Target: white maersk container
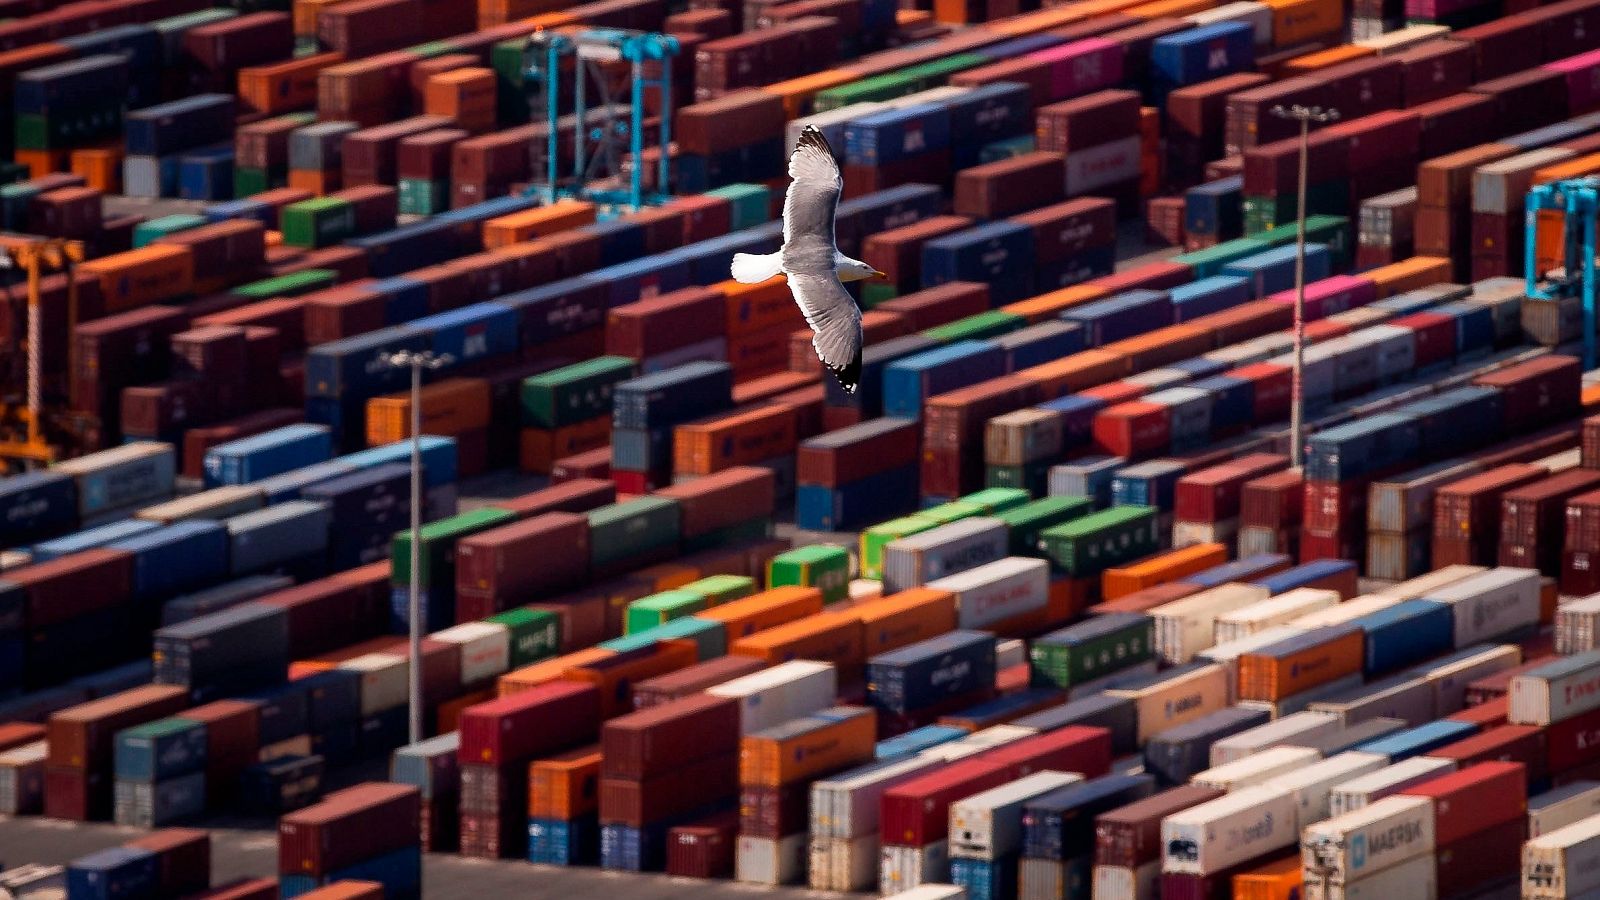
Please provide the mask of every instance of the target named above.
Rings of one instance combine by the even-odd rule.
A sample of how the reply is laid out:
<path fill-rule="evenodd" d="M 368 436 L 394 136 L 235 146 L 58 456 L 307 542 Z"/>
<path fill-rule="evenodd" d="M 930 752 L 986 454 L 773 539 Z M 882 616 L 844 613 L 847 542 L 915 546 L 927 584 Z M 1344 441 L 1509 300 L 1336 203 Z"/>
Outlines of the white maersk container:
<path fill-rule="evenodd" d="M 1317 751 L 1303 747 L 1273 747 L 1256 753 L 1250 756 L 1203 771 L 1192 776 L 1189 783 L 1210 787 L 1227 792 L 1235 792 L 1243 788 L 1267 782 L 1280 775 L 1288 773 L 1316 762 L 1321 758 Z"/>
<path fill-rule="evenodd" d="M 1170 815 L 1161 824 L 1163 872 L 1212 874 L 1281 848 L 1293 845 L 1298 835 L 1296 798 L 1289 790 L 1257 785 Z"/>
<path fill-rule="evenodd" d="M 1188 661 L 1201 651 L 1215 644 L 1215 624 L 1218 617 L 1268 598 L 1272 595 L 1267 588 L 1241 583 L 1228 583 L 1155 608 L 1149 612 L 1154 621 L 1155 642 L 1158 657 L 1171 664 L 1180 664 Z"/>
<path fill-rule="evenodd" d="M 949 850 L 950 856 L 991 861 L 1000 859 L 1018 849 L 1022 840 L 1022 809 L 1026 802 L 1044 794 L 1083 780 L 1081 774 L 1052 771 L 1040 771 L 1008 784 L 975 794 L 952 804 L 949 811 Z"/>
<path fill-rule="evenodd" d="M 1227 673 L 1221 665 L 1210 664 L 1168 673 L 1161 673 L 1126 687 L 1107 690 L 1106 696 L 1130 699 L 1135 703 L 1137 726 L 1137 740 L 1142 744 L 1153 735 L 1192 721 L 1226 706 L 1228 697 Z"/>
<path fill-rule="evenodd" d="M 432 639 L 459 646 L 461 659 L 460 678 L 462 687 L 474 685 L 507 672 L 510 664 L 510 631 L 505 625 L 489 622 L 468 622 L 431 634 Z"/>
<path fill-rule="evenodd" d="M 1209 763 L 1215 767 L 1273 747 L 1287 745 L 1298 740 L 1311 740 L 1332 735 L 1341 729 L 1340 723 L 1334 715 L 1323 712 L 1308 711 L 1294 714 L 1221 739 L 1212 745 Z"/>
<path fill-rule="evenodd" d="M 808 857 L 807 835 L 802 832 L 776 840 L 759 838 L 742 835 L 738 837 L 735 860 L 735 879 L 742 882 L 772 886 L 799 882 L 807 873 Z"/>
<path fill-rule="evenodd" d="M 1560 898 L 1576 897 L 1600 888 L 1600 816 L 1595 816 L 1529 840 L 1523 845 L 1522 894 L 1523 900 L 1556 900 Z"/>
<path fill-rule="evenodd" d="M 866 891 L 877 883 L 880 854 L 879 835 L 874 832 L 854 839 L 812 838 L 810 846 L 809 869 L 809 884 L 812 889 L 843 892 Z"/>
<path fill-rule="evenodd" d="M 1533 569 L 1502 567 L 1448 585 L 1428 594 L 1426 599 L 1452 605 L 1455 627 L 1455 646 L 1459 648 L 1486 641 L 1538 624 L 1540 607 L 1540 573 Z"/>
<path fill-rule="evenodd" d="M 883 578 L 885 595 L 895 593 L 1002 559 L 1008 554 L 1009 530 L 1004 521 L 990 517 L 971 517 L 889 542 L 883 550 Z"/>
<path fill-rule="evenodd" d="M 1336 605 L 1341 600 L 1337 591 L 1302 588 L 1286 592 L 1221 615 L 1217 618 L 1214 629 L 1216 643 L 1220 644 L 1262 631 L 1270 626 L 1288 624 L 1304 616 Z"/>
<path fill-rule="evenodd" d="M 1402 674 L 1353 689 L 1345 693 L 1312 703 L 1309 709 L 1336 715 L 1346 727 L 1377 718 L 1389 718 L 1402 720 L 1412 727 L 1437 719 L 1433 685 L 1424 677 Z"/>
<path fill-rule="evenodd" d="M 1454 761 L 1421 756 L 1407 759 L 1336 786 L 1330 794 L 1330 812 L 1336 818 L 1359 810 L 1417 784 L 1454 771 L 1457 767 Z"/>
<path fill-rule="evenodd" d="M 1330 817 L 1330 793 L 1336 786 L 1367 774 L 1378 771 L 1389 765 L 1389 759 L 1382 755 L 1352 751 L 1347 751 L 1272 779 L 1264 786 L 1291 791 L 1295 798 L 1297 807 L 1297 820 L 1302 827 Z"/>
<path fill-rule="evenodd" d="M 1537 837 L 1600 814 L 1600 781 L 1578 781 L 1530 798 L 1528 802 L 1529 837 Z"/>
<path fill-rule="evenodd" d="M 1431 855 L 1434 848 L 1434 812 L 1431 798 L 1391 795 L 1362 808 L 1306 827 L 1301 840 L 1302 862 L 1308 874 L 1316 873 L 1320 882 L 1349 883 L 1420 856 Z"/>
<path fill-rule="evenodd" d="M 1416 857 L 1394 866 L 1347 883 L 1335 882 L 1307 875 L 1302 896 L 1307 900 L 1430 900 L 1437 899 L 1437 877 L 1436 862 L 1432 854 Z"/>
<path fill-rule="evenodd" d="M 1565 720 L 1600 707 L 1600 651 L 1590 651 L 1563 658 L 1515 676 L 1510 681 L 1508 695 L 1508 720 L 1517 724 L 1546 725 Z"/>
<path fill-rule="evenodd" d="M 878 832 L 880 803 L 883 793 L 897 785 L 925 773 L 942 762 L 934 756 L 915 756 L 910 758 L 886 763 L 877 763 L 814 782 L 811 788 L 810 831 L 815 838 L 851 839 Z"/>
<path fill-rule="evenodd" d="M 1045 608 L 1049 598 L 1049 566 L 1046 560 L 1030 557 L 1006 557 L 952 575 L 927 582 L 929 588 L 946 591 L 955 595 L 958 613 L 957 627 L 963 629 L 978 629 Z"/>
<path fill-rule="evenodd" d="M 709 688 L 706 693 L 740 701 L 741 733 L 748 734 L 769 728 L 833 705 L 837 694 L 837 672 L 833 665 L 811 661 L 795 660 Z"/>
<path fill-rule="evenodd" d="M 956 885 L 944 884 L 926 884 L 885 898 L 885 900 L 966 900 L 968 895 L 965 889 Z"/>
<path fill-rule="evenodd" d="M 880 850 L 879 889 L 881 894 L 889 895 L 924 884 L 945 882 L 949 875 L 948 842 L 942 840 L 920 847 L 893 845 L 883 845 Z"/>
<path fill-rule="evenodd" d="M 1475 645 L 1443 658 L 1414 668 L 1407 673 L 1425 677 L 1434 693 L 1434 716 L 1441 717 L 1460 711 L 1465 704 L 1465 694 L 1469 683 L 1519 665 L 1522 661 L 1521 649 L 1514 645 Z"/>

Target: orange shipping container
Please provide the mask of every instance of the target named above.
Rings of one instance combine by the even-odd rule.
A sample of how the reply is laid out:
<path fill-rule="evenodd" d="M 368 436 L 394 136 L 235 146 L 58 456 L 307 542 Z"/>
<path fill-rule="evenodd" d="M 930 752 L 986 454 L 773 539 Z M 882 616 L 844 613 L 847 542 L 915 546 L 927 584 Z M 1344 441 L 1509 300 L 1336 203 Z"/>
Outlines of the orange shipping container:
<path fill-rule="evenodd" d="M 523 428 L 520 434 L 520 467 L 524 472 L 549 475 L 556 460 L 605 446 L 609 443 L 611 420 L 609 415 L 554 429 Z"/>
<path fill-rule="evenodd" d="M 792 331 L 805 325 L 804 317 L 795 303 L 783 276 L 776 277 L 757 284 L 743 284 L 730 280 L 712 286 L 726 297 L 727 311 L 726 333 L 731 341 L 736 337 L 782 327 Z"/>
<path fill-rule="evenodd" d="M 1297 900 L 1302 896 L 1303 878 L 1303 865 L 1299 852 L 1235 875 L 1232 882 L 1234 900 Z"/>
<path fill-rule="evenodd" d="M 28 168 L 30 178 L 41 178 L 52 173 L 69 171 L 70 151 L 65 149 L 55 150 L 34 150 L 16 149 L 13 154 L 13 161 Z"/>
<path fill-rule="evenodd" d="M 1244 653 L 1238 660 L 1238 697 L 1243 700 L 1277 701 L 1339 678 L 1362 672 L 1364 649 L 1364 633 L 1359 629 L 1351 629 L 1296 652 L 1272 656 L 1257 652 Z"/>
<path fill-rule="evenodd" d="M 809 780 L 872 759 L 875 751 L 877 718 L 875 710 L 860 707 L 834 708 L 836 713 L 849 709 L 853 714 L 795 733 L 786 729 L 775 729 L 743 737 L 740 744 L 739 778 L 742 785 L 774 788 Z M 814 724 L 825 720 L 811 719 Z"/>
<path fill-rule="evenodd" d="M 723 623 L 727 630 L 729 645 L 758 632 L 820 613 L 823 607 L 821 590 L 814 587 L 785 586 L 775 588 L 708 610 L 696 613 L 694 617 Z"/>
<path fill-rule="evenodd" d="M 732 643 L 728 652 L 733 655 L 750 656 L 775 664 L 798 659 L 830 663 L 838 669 L 840 682 L 848 683 L 860 675 L 865 661 L 863 650 L 863 627 L 860 617 L 852 612 L 826 612 L 757 632 Z"/>
<path fill-rule="evenodd" d="M 590 647 L 534 664 L 502 675 L 497 682 L 497 690 L 500 697 L 516 694 L 562 678 L 565 672 L 577 666 L 602 661 L 616 655 L 615 651 L 599 647 Z"/>
<path fill-rule="evenodd" d="M 698 662 L 695 643 L 691 641 L 658 641 L 647 655 L 636 657 L 630 655 L 609 657 L 571 666 L 560 675 L 561 680 L 588 683 L 596 686 L 600 694 L 602 720 L 633 711 L 632 685 L 643 680 L 683 669 Z"/>
<path fill-rule="evenodd" d="M 328 172 L 298 169 L 291 169 L 288 174 L 287 184 L 290 188 L 306 191 L 315 196 L 323 196 L 340 188 L 341 176 L 338 171 Z"/>
<path fill-rule="evenodd" d="M 496 119 L 496 77 L 492 69 L 469 67 L 454 69 L 428 77 L 424 93 L 424 113 L 449 117 L 461 128 L 474 134 L 493 129 Z"/>
<path fill-rule="evenodd" d="M 305 37 L 315 37 L 317 33 L 317 25 L 318 17 L 322 10 L 340 3 L 349 2 L 349 0 L 293 0 L 292 7 L 292 15 L 293 29 L 296 36 Z"/>
<path fill-rule="evenodd" d="M 563 200 L 549 206 L 532 209 L 489 220 L 483 225 L 483 239 L 486 249 L 494 249 L 590 224 L 596 220 L 596 209 L 594 205 L 583 201 Z"/>
<path fill-rule="evenodd" d="M 1162 328 L 1131 338 L 1105 345 L 1100 349 L 1121 354 L 1125 366 L 1118 377 L 1139 374 L 1211 351 L 1213 341 L 1212 334 L 1204 325 L 1187 323 Z"/>
<path fill-rule="evenodd" d="M 1102 348 L 1097 348 L 1073 354 L 1063 359 L 1024 369 L 1019 374 L 1039 384 L 1044 397 L 1053 398 L 1099 385 L 1120 378 L 1125 373 L 1127 363 L 1123 354 Z"/>
<path fill-rule="evenodd" d="M 925 587 L 918 587 L 896 593 L 866 604 L 855 610 L 863 625 L 864 658 L 868 658 L 955 630 L 957 621 L 955 595 L 949 592 Z"/>
<path fill-rule="evenodd" d="M 70 172 L 84 177 L 86 186 L 105 193 L 119 193 L 121 188 L 121 175 L 123 155 L 120 146 L 115 147 L 87 148 L 71 151 L 69 159 Z"/>
<path fill-rule="evenodd" d="M 318 81 L 322 70 L 343 62 L 344 56 L 336 51 L 260 66 L 245 67 L 238 72 L 238 94 L 249 108 L 259 113 L 274 114 L 315 107 L 318 95 Z"/>
<path fill-rule="evenodd" d="M 1426 256 L 1415 256 L 1401 261 L 1366 271 L 1362 276 L 1373 281 L 1377 287 L 1377 296 L 1380 300 L 1398 294 L 1449 281 L 1452 276 L 1452 267 L 1449 258 Z"/>
<path fill-rule="evenodd" d="M 708 475 L 736 466 L 758 464 L 780 456 L 793 455 L 796 447 L 796 417 L 793 409 L 778 405 L 772 405 L 679 426 L 674 430 L 673 449 L 675 473 L 681 475 Z"/>
<path fill-rule="evenodd" d="M 1537 212 L 1536 248 L 1536 261 L 1540 271 L 1547 271 L 1565 264 L 1565 214 L 1559 211 L 1541 210 Z M 1591 154 L 1562 162 L 1536 171 L 1531 182 L 1535 184 L 1543 184 L 1560 180 L 1577 178 L 1600 174 L 1600 154 Z M 1520 259 L 1512 262 L 1520 267 Z"/>
<path fill-rule="evenodd" d="M 1343 27 L 1344 6 L 1342 0 L 1262 0 L 1272 11 L 1273 27 L 1272 32 L 1273 46 L 1280 49 L 1298 46 L 1322 37 L 1340 32 Z"/>
<path fill-rule="evenodd" d="M 598 746 L 590 746 L 549 758 L 535 761 L 529 764 L 528 814 L 530 818 L 570 820 L 598 811 L 598 789 L 601 767 L 601 753 Z"/>
<path fill-rule="evenodd" d="M 765 86 L 762 91 L 782 97 L 787 119 L 799 118 L 810 113 L 813 98 L 819 92 L 856 81 L 860 77 L 855 73 L 846 69 L 830 69 Z"/>
<path fill-rule="evenodd" d="M 490 384 L 485 380 L 474 378 L 450 378 L 423 387 L 420 392 L 422 434 L 455 436 L 469 430 L 488 427 L 491 414 Z M 412 408 L 410 392 L 373 398 L 367 402 L 366 417 L 367 439 L 370 447 L 409 439 L 412 435 Z"/>
<path fill-rule="evenodd" d="M 1213 0 L 1156 0 L 1156 2 L 1146 3 L 1128 8 L 1125 14 L 1149 21 L 1162 18 L 1181 18 L 1204 12 L 1215 7 Z"/>
<path fill-rule="evenodd" d="M 1031 323 L 1036 323 L 1057 317 L 1064 310 L 1089 303 L 1107 296 L 1104 288 L 1089 284 L 1081 284 L 1060 289 L 1006 305 L 1001 308 L 1006 312 L 1024 317 Z"/>
<path fill-rule="evenodd" d="M 1297 57 L 1287 62 L 1284 67 L 1287 73 L 1298 76 L 1308 74 L 1337 65 L 1375 55 L 1375 51 L 1371 48 L 1352 44 L 1346 44 Z"/>
<path fill-rule="evenodd" d="M 176 245 L 154 244 L 143 248 L 88 261 L 79 265 L 79 270 L 97 276 L 100 282 L 105 314 L 109 315 L 181 297 L 192 291 L 194 278 L 193 258 L 189 248 Z"/>
<path fill-rule="evenodd" d="M 788 364 L 790 337 L 794 330 L 789 324 L 786 324 L 731 337 L 728 342 L 728 361 L 733 371 L 736 382 L 748 381 L 780 371 Z M 799 308 L 791 303 L 797 314 Z"/>
<path fill-rule="evenodd" d="M 1104 600 L 1113 600 L 1149 587 L 1174 581 L 1227 562 L 1228 552 L 1225 544 L 1207 543 L 1163 553 L 1131 565 L 1109 569 L 1102 574 L 1102 596 Z"/>
<path fill-rule="evenodd" d="M 478 0 L 477 6 L 479 29 L 502 25 L 535 16 L 551 21 L 540 23 L 543 27 L 548 28 L 573 21 L 571 16 L 557 11 L 568 5 L 566 0 Z"/>

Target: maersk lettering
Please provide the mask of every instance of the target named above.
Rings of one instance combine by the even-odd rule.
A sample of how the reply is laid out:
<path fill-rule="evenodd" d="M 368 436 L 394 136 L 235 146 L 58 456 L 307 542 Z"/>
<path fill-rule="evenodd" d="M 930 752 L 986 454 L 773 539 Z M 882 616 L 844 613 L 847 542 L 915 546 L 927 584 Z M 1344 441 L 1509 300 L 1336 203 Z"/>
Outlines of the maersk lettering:
<path fill-rule="evenodd" d="M 1413 821 L 1396 825 L 1370 835 L 1368 839 L 1369 853 L 1373 855 L 1394 851 L 1422 839 L 1422 828 L 1419 822 Z"/>

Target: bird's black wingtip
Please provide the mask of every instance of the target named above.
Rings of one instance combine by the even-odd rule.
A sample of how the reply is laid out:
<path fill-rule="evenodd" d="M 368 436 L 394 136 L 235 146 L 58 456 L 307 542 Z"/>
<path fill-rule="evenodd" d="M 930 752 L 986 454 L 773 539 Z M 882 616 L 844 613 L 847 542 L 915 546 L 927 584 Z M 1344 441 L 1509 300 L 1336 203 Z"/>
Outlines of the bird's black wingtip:
<path fill-rule="evenodd" d="M 829 366 L 841 386 L 848 395 L 856 393 L 859 382 L 862 366 L 861 356 L 857 355 L 850 364 L 842 367 Z"/>
<path fill-rule="evenodd" d="M 797 147 L 811 146 L 832 154 L 831 148 L 824 134 L 813 125 L 808 124 L 803 128 L 802 133 L 797 143 Z"/>

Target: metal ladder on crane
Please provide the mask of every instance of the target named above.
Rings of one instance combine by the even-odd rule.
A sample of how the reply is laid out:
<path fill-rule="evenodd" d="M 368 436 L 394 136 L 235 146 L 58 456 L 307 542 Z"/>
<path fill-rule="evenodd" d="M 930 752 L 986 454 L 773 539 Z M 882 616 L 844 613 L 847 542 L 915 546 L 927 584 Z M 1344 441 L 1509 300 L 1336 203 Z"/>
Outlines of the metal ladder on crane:
<path fill-rule="evenodd" d="M 592 28 L 569 34 L 542 30 L 530 36 L 524 50 L 524 79 L 534 122 L 546 124 L 543 173 L 539 172 L 525 193 L 549 203 L 563 197 L 586 199 L 606 209 L 637 210 L 645 205 L 664 201 L 668 193 L 672 110 L 671 65 L 681 46 L 672 35 L 615 28 Z M 654 191 L 646 193 L 643 186 L 642 157 L 644 146 L 646 90 L 655 90 L 659 99 L 659 158 Z M 571 173 L 562 175 L 559 150 L 563 121 L 560 110 L 563 95 L 562 68 L 567 57 L 574 61 L 571 117 L 575 154 Z M 630 65 L 629 106 L 626 121 L 618 120 L 603 66 L 621 61 Z M 591 79 L 600 87 L 600 103 L 591 107 L 586 86 Z M 623 172 L 624 153 L 633 161 L 629 171 Z M 591 109 L 599 112 L 599 121 L 590 123 Z"/>
<path fill-rule="evenodd" d="M 1528 191 L 1525 215 L 1524 267 L 1527 299 L 1537 302 L 1555 302 L 1576 297 L 1582 301 L 1582 322 L 1585 371 L 1596 367 L 1596 219 L 1600 212 L 1600 178 L 1592 176 L 1537 185 Z M 1537 240 L 1539 213 L 1545 210 L 1564 214 L 1563 268 L 1548 273 L 1540 271 L 1537 259 Z"/>

